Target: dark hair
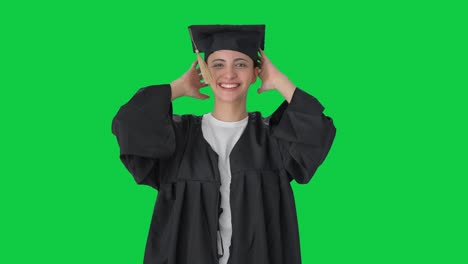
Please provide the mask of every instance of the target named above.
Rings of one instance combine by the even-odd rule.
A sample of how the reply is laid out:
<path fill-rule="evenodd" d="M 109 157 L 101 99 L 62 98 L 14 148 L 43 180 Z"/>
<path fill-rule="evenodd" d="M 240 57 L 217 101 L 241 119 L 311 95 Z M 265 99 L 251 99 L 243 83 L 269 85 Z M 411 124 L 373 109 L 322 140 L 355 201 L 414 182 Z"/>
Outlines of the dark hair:
<path fill-rule="evenodd" d="M 258 58 L 254 60 L 252 57 L 246 54 L 244 55 L 246 55 L 250 58 L 252 59 L 254 68 L 256 67 L 260 67 L 261 69 L 261 64 L 259 62 L 260 58 L 256 57 Z M 207 64 L 208 64 L 208 58 L 213 52 L 209 53 L 205 53 L 204 55 L 204 59 Z"/>

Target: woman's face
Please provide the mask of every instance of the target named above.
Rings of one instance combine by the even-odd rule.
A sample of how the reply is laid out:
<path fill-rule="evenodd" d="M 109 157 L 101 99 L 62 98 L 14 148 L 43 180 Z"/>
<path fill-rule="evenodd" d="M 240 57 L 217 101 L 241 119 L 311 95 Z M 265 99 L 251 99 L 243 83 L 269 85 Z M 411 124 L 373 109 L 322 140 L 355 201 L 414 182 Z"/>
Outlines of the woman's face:
<path fill-rule="evenodd" d="M 213 82 L 211 85 L 216 98 L 219 100 L 227 102 L 234 102 L 246 99 L 247 91 L 251 84 L 255 82 L 259 71 L 258 67 L 254 67 L 254 62 L 250 57 L 240 52 L 229 50 L 219 50 L 212 53 L 208 58 L 208 68 L 209 68 L 213 78 Z"/>

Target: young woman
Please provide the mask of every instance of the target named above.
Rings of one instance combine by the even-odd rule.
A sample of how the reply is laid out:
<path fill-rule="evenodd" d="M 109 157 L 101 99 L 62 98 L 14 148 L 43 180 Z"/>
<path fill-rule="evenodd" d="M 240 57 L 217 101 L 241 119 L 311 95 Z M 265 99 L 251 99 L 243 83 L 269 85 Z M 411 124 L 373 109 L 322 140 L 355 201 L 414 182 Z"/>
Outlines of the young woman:
<path fill-rule="evenodd" d="M 139 184 L 149 185 L 159 191 L 148 236 L 144 264 L 179 264 L 183 263 L 198 264 L 221 263 L 238 264 L 294 264 L 301 263 L 299 237 L 294 198 L 290 182 L 307 183 L 328 154 L 335 136 L 336 130 L 331 118 L 323 114 L 324 108 L 316 98 L 297 87 L 273 65 L 263 51 L 264 26 L 209 25 L 188 27 L 195 32 L 193 40 L 205 54 L 205 58 L 211 77 L 211 83 L 203 83 L 196 60 L 187 72 L 170 84 L 154 85 L 142 88 L 124 105 L 120 108 L 112 123 L 112 132 L 117 138 L 120 148 L 120 159 Z M 260 112 L 246 112 L 247 90 L 258 77 L 263 81 L 258 91 L 277 90 L 286 99 L 271 116 L 263 117 Z M 199 90 L 207 85 L 211 86 L 214 96 L 214 107 L 212 112 L 201 116 L 173 114 L 172 101 L 182 96 L 207 99 Z"/>

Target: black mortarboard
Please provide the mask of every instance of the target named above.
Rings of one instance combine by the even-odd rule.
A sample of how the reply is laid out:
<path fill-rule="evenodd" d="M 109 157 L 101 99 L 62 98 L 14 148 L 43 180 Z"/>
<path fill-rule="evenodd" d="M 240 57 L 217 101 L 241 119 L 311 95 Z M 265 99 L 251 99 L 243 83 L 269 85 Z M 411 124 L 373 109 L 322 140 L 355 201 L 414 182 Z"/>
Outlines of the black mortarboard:
<path fill-rule="evenodd" d="M 198 49 L 199 52 L 204 52 L 204 57 L 206 61 L 210 54 L 218 50 L 232 50 L 241 52 L 251 57 L 255 64 L 257 64 L 258 55 L 257 54 L 259 48 L 264 50 L 265 25 L 190 25 L 189 29 L 192 39 L 192 45 L 194 53 Z"/>

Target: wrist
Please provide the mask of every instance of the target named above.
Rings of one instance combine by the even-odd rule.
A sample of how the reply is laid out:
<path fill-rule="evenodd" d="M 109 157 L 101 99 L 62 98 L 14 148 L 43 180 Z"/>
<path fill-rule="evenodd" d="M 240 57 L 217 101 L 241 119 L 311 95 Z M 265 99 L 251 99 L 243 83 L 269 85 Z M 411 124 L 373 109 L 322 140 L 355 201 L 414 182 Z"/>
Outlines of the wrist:
<path fill-rule="evenodd" d="M 171 99 L 172 101 L 179 97 L 183 96 L 183 92 L 181 88 L 180 84 L 178 80 L 175 80 L 170 83 L 171 91 Z"/>
<path fill-rule="evenodd" d="M 295 85 L 285 76 L 279 80 L 276 86 L 278 88 L 276 88 L 283 96 L 288 103 L 290 103 L 291 100 L 293 95 L 296 88 L 296 85 Z"/>

